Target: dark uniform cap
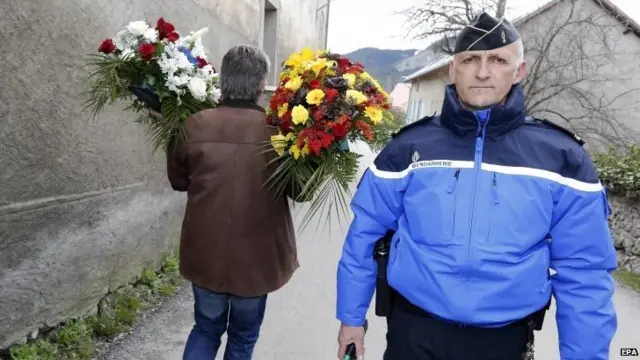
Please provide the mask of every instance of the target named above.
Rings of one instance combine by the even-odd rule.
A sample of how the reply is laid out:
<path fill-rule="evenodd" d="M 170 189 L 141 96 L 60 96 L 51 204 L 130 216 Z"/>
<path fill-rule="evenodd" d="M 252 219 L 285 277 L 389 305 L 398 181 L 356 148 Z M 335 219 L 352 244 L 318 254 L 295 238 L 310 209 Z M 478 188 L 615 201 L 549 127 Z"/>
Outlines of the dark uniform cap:
<path fill-rule="evenodd" d="M 471 23 L 461 30 L 456 39 L 456 41 L 454 53 L 469 51 L 485 51 L 500 48 L 510 44 L 520 39 L 520 35 L 512 23 L 505 19 L 498 19 L 484 12 L 475 17 Z"/>

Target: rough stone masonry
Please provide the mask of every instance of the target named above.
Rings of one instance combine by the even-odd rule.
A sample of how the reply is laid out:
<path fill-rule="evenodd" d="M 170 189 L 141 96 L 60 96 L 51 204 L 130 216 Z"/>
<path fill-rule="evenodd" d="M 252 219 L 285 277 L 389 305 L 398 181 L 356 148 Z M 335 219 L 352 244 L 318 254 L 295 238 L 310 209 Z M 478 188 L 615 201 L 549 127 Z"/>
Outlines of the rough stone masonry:
<path fill-rule="evenodd" d="M 618 263 L 620 268 L 630 271 L 636 274 L 640 274 L 640 199 L 622 196 L 610 196 L 609 201 L 612 213 L 609 219 L 616 249 L 618 257 Z"/>

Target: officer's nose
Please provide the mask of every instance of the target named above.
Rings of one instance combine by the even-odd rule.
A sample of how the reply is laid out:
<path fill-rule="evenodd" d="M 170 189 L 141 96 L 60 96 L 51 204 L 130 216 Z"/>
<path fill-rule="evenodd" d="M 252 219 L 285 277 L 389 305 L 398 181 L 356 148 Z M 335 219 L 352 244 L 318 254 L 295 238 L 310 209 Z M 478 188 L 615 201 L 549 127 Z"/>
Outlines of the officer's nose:
<path fill-rule="evenodd" d="M 478 80 L 486 80 L 490 78 L 490 71 L 487 60 L 482 59 L 479 63 L 477 69 L 476 76 Z"/>

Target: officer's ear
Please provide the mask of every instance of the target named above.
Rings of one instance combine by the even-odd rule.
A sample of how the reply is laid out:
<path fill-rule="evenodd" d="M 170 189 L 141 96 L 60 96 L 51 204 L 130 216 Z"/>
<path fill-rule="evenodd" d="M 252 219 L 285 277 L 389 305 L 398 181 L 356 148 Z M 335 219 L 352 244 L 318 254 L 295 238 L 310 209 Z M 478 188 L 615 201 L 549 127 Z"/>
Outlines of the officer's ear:
<path fill-rule="evenodd" d="M 526 61 L 527 60 L 522 60 L 517 67 L 515 71 L 512 83 L 515 84 L 520 83 L 526 76 L 528 72 L 528 65 Z"/>
<path fill-rule="evenodd" d="M 455 83 L 455 57 L 449 64 L 448 68 L 449 78 L 451 83 Z"/>

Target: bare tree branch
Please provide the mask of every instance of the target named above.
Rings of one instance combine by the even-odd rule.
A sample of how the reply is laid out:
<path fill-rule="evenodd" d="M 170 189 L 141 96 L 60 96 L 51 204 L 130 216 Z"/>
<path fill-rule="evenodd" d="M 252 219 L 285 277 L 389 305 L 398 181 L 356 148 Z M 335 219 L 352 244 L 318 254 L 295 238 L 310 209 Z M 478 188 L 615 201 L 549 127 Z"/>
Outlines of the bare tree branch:
<path fill-rule="evenodd" d="M 617 67 L 618 63 L 638 61 L 638 54 L 627 54 L 617 46 L 619 37 L 623 35 L 618 25 L 604 9 L 590 1 L 564 0 L 555 7 L 527 21 L 515 23 L 522 35 L 529 72 L 522 85 L 526 95 L 526 108 L 529 115 L 546 117 L 572 129 L 596 148 L 605 148 L 611 145 L 624 148 L 638 141 L 640 135 L 625 124 L 625 113 L 637 111 L 640 105 L 640 84 L 632 84 Z M 422 4 L 406 10 L 408 34 L 417 39 L 436 38 L 440 51 L 451 54 L 455 35 L 481 11 L 486 11 L 500 17 L 506 12 L 507 0 L 425 0 Z"/>

